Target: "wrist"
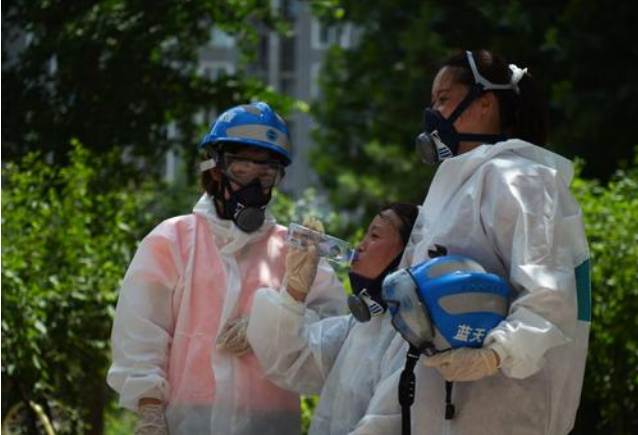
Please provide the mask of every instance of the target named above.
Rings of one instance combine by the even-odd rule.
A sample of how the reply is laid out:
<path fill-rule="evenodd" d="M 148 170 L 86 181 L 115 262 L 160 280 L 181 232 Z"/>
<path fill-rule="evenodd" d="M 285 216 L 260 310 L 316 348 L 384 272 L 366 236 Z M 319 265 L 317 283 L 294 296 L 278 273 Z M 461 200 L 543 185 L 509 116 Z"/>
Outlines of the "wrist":
<path fill-rule="evenodd" d="M 497 342 L 493 342 L 487 347 L 495 354 L 496 358 L 496 364 L 497 368 L 501 368 L 507 356 L 506 350 L 505 350 L 501 344 Z"/>
<path fill-rule="evenodd" d="M 492 352 L 495 362 L 495 367 L 498 368 L 500 367 L 501 362 L 499 354 L 493 349 L 490 349 L 491 353 Z"/>
<path fill-rule="evenodd" d="M 287 291 L 290 296 L 294 299 L 299 302 L 305 302 L 306 296 L 307 298 L 307 293 L 296 290 L 293 288 L 289 286 L 287 286 Z"/>
<path fill-rule="evenodd" d="M 141 409 L 146 406 L 153 405 L 162 405 L 162 401 L 158 399 L 154 398 L 141 398 L 138 402 L 138 409 Z"/>

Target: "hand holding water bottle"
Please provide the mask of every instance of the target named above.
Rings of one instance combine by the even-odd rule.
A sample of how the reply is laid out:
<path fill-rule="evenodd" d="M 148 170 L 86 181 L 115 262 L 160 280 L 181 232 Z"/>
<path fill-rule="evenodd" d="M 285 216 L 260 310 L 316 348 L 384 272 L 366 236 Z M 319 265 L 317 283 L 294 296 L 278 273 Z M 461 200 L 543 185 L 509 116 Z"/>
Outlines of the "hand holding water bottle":
<path fill-rule="evenodd" d="M 288 252 L 286 258 L 286 270 L 288 281 L 287 289 L 290 295 L 297 300 L 301 301 L 305 300 L 307 294 L 315 278 L 319 260 L 319 256 L 317 250 L 317 244 L 324 231 L 323 224 L 319 220 L 312 218 L 305 218 L 303 227 L 309 230 L 298 236 L 294 243 L 290 243 L 290 230 L 288 239 L 289 245 Z"/>

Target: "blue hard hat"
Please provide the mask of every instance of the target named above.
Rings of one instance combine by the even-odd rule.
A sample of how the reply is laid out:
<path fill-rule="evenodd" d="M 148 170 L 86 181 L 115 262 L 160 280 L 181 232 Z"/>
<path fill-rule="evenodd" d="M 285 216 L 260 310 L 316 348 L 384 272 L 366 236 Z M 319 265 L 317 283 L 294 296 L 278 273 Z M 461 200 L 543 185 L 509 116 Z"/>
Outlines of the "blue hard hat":
<path fill-rule="evenodd" d="M 290 137 L 288 128 L 282 118 L 267 104 L 263 102 L 257 102 L 249 104 L 236 106 L 222 113 L 211 127 L 208 133 L 201 142 L 200 149 L 205 149 L 220 143 L 234 143 L 247 145 L 265 149 L 282 157 L 286 166 L 291 163 L 290 150 Z"/>
<path fill-rule="evenodd" d="M 488 332 L 504 319 L 508 310 L 509 289 L 507 283 L 497 275 L 487 273 L 481 265 L 468 257 L 457 255 L 449 255 L 430 260 L 413 267 L 401 269 L 387 277 L 383 284 L 383 297 L 392 316 L 392 323 L 395 328 L 408 342 L 425 353 L 432 353 L 460 347 L 481 347 Z"/>

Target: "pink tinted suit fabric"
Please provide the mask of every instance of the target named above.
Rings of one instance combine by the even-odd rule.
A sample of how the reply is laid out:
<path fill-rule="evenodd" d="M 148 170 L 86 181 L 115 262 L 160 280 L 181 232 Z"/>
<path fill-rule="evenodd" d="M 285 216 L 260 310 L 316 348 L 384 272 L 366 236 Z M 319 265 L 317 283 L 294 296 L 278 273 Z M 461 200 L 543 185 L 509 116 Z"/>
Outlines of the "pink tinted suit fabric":
<path fill-rule="evenodd" d="M 240 357 L 217 349 L 214 342 L 226 322 L 249 313 L 255 291 L 260 288 L 281 288 L 285 278 L 286 228 L 276 225 L 271 218 L 254 234 L 241 233 L 231 222 L 218 219 L 209 197 L 204 196 L 196 206 L 194 214 L 169 219 L 158 226 L 143 240 L 125 276 L 120 295 L 112 334 L 113 362 L 107 381 L 120 395 L 120 405 L 136 411 L 139 399 L 145 397 L 159 398 L 167 404 L 166 415 L 170 433 L 297 434 L 300 430 L 299 398 L 296 394 L 282 389 L 268 381 L 252 351 Z M 345 309 L 345 294 L 329 266 L 323 263 L 309 295 L 308 305 L 316 319 L 342 313 Z"/>

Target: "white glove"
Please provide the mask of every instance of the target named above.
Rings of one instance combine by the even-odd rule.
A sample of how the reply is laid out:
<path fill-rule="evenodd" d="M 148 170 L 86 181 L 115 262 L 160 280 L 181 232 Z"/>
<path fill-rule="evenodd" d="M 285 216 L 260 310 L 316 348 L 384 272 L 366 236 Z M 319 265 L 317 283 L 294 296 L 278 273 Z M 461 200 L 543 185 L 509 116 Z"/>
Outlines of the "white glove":
<path fill-rule="evenodd" d="M 238 356 L 242 356 L 252 349 L 251 348 L 247 338 L 248 316 L 245 315 L 230 321 L 225 325 L 219 335 L 216 343 L 219 350 L 224 350 L 228 352 L 234 353 Z"/>
<path fill-rule="evenodd" d="M 164 413 L 164 408 L 162 404 L 147 404 L 140 407 L 139 411 L 138 420 L 136 425 L 134 435 L 169 435 Z"/>
<path fill-rule="evenodd" d="M 470 348 L 466 347 L 446 351 L 426 358 L 423 363 L 426 367 L 436 368 L 447 381 L 474 381 L 495 374 L 498 370 L 500 362 L 498 354 L 493 350 L 489 348 Z"/>

